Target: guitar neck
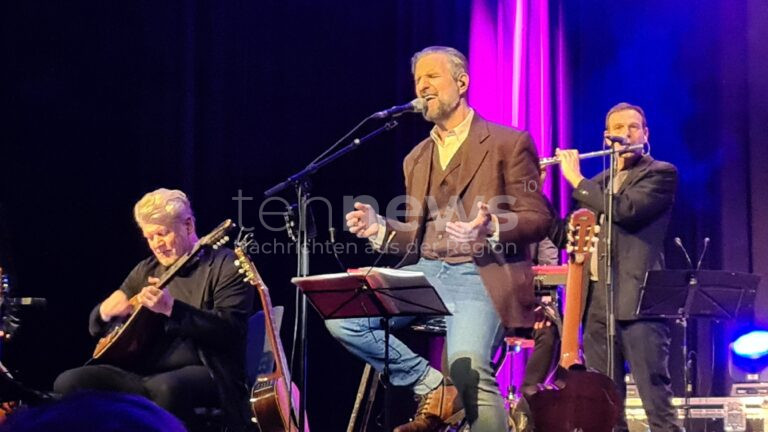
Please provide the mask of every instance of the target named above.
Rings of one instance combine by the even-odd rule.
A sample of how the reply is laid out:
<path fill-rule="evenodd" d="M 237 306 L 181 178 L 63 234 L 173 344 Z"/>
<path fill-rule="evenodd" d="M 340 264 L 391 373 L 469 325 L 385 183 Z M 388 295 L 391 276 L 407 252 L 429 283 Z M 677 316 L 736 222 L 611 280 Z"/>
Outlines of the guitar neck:
<path fill-rule="evenodd" d="M 255 266 L 241 246 L 235 247 L 235 253 L 242 272 L 246 274 L 245 280 L 257 289 L 263 308 L 265 318 L 266 338 L 272 349 L 275 358 L 276 368 L 275 373 L 278 377 L 286 377 L 284 381 L 288 383 L 287 394 L 291 394 L 290 385 L 291 381 L 290 376 L 290 371 L 280 338 L 279 332 L 275 324 L 272 304 L 268 288 L 264 282 Z"/>
<path fill-rule="evenodd" d="M 575 364 L 583 364 L 580 354 L 580 345 L 579 341 L 581 317 L 584 302 L 583 300 L 584 264 L 569 263 L 569 267 L 566 286 L 565 307 L 563 323 L 561 353 L 559 365 L 566 369 Z"/>
<path fill-rule="evenodd" d="M 277 328 L 274 320 L 272 304 L 268 289 L 259 276 L 258 287 L 259 294 L 264 310 L 267 338 L 274 353 L 276 364 L 276 374 L 279 376 L 285 376 L 287 382 L 291 383 L 290 375 L 290 371 Z"/>
<path fill-rule="evenodd" d="M 176 274 L 203 248 L 198 244 L 196 244 L 192 251 L 182 256 L 158 278 L 159 280 L 156 286 L 162 290 Z M 139 293 L 138 293 L 129 299 L 129 303 L 134 307 L 131 316 L 136 315 L 143 307 L 139 302 L 138 297 Z"/>
<path fill-rule="evenodd" d="M 202 247 L 199 243 L 194 245 L 193 249 L 188 253 L 183 255 L 170 267 L 159 277 L 159 280 L 156 286 L 159 288 L 163 288 L 189 261 L 199 253 Z"/>

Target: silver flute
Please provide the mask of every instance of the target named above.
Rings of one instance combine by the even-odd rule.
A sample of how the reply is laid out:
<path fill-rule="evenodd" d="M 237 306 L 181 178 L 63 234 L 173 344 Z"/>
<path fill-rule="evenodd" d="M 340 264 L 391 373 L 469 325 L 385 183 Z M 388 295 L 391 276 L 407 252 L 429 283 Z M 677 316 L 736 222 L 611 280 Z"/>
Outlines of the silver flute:
<path fill-rule="evenodd" d="M 621 153 L 632 152 L 642 149 L 645 154 L 645 144 L 634 144 L 615 149 L 609 149 L 579 154 L 579 159 L 585 159 L 605 156 L 614 153 L 623 154 Z M 545 167 L 551 165 L 559 164 L 560 160 L 556 155 L 555 157 L 540 158 L 540 167 Z"/>

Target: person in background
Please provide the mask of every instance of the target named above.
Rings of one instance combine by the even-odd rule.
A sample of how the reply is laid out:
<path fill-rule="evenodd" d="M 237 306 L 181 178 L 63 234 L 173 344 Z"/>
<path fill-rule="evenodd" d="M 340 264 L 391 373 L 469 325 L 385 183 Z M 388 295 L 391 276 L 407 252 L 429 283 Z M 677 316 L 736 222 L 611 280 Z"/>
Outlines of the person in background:
<path fill-rule="evenodd" d="M 656 160 L 640 150 L 619 155 L 613 184 L 609 184 L 609 172 L 605 171 L 588 180 L 581 174 L 578 150 L 564 150 L 556 153 L 560 160 L 561 172 L 574 189 L 573 197 L 581 206 L 593 210 L 603 222 L 606 218 L 607 204 L 606 191 L 614 190 L 613 207 L 612 289 L 614 302 L 615 339 L 608 341 L 608 318 L 606 312 L 606 261 L 605 236 L 608 231 L 604 226 L 600 231 L 597 252 L 592 254 L 586 309 L 583 318 L 583 342 L 586 365 L 612 378 L 618 386 L 622 395 L 626 394 L 624 361 L 628 362 L 647 416 L 651 432 L 680 431 L 672 401 L 671 380 L 668 368 L 670 342 L 669 329 L 666 321 L 639 317 L 636 313 L 641 287 L 647 271 L 664 268 L 663 244 L 676 194 L 678 175 L 676 167 L 669 163 Z M 622 141 L 631 145 L 648 143 L 649 131 L 645 114 L 641 107 L 627 103 L 619 103 L 608 111 L 605 121 L 605 133 L 607 144 L 619 149 Z M 608 342 L 614 346 L 613 370 L 608 370 Z M 629 430 L 623 416 L 616 430 L 623 432 Z"/>

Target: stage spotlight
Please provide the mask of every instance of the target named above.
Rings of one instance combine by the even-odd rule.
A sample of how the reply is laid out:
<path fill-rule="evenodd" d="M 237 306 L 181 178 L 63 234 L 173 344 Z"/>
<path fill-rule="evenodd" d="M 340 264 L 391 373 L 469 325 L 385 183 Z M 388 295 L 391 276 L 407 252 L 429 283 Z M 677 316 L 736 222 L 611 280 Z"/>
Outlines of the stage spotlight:
<path fill-rule="evenodd" d="M 729 354 L 729 373 L 733 383 L 731 394 L 740 396 L 755 395 L 768 395 L 768 331 L 762 330 L 754 330 L 740 336 L 730 345 Z"/>
<path fill-rule="evenodd" d="M 768 331 L 760 330 L 752 331 L 741 336 L 734 341 L 732 345 L 733 352 L 738 356 L 750 359 L 758 359 L 768 355 Z"/>

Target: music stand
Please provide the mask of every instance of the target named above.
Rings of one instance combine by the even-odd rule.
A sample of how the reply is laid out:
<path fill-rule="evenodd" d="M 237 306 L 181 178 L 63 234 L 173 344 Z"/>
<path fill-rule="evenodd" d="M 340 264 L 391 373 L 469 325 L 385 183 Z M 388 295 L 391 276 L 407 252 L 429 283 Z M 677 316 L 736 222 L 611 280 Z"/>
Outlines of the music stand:
<path fill-rule="evenodd" d="M 435 289 L 421 272 L 415 272 L 372 267 L 368 269 L 359 269 L 344 273 L 292 278 L 291 282 L 298 286 L 308 300 L 324 320 L 350 318 L 380 318 L 384 333 L 385 344 L 383 376 L 385 397 L 384 408 L 384 427 L 387 432 L 391 430 L 389 414 L 390 398 L 389 354 L 390 318 L 401 316 L 423 317 L 428 316 L 443 316 L 451 314 Z"/>
<path fill-rule="evenodd" d="M 684 365 L 684 425 L 688 431 L 691 389 L 688 363 L 687 332 L 687 322 L 689 318 L 702 318 L 716 320 L 752 319 L 756 290 L 761 277 L 757 275 L 737 272 L 710 270 L 653 270 L 647 272 L 644 284 L 641 288 L 639 301 L 636 312 L 639 317 L 676 319 L 683 329 L 683 341 L 682 346 Z"/>

